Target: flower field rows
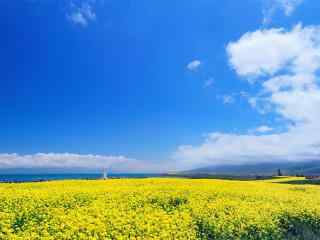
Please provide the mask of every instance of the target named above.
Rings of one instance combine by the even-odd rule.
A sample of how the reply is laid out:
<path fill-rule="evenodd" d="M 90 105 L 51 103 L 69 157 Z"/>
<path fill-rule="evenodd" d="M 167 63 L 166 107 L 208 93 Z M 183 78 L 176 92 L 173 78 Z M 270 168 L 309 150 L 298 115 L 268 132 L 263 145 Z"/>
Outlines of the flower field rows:
<path fill-rule="evenodd" d="M 10 184 L 0 184 L 0 239 L 110 239 L 241 239 L 320 239 L 320 186 L 283 184 L 271 181 L 237 181 L 213 180 L 168 179 L 123 179 L 87 181 L 59 181 L 36 183 Z"/>

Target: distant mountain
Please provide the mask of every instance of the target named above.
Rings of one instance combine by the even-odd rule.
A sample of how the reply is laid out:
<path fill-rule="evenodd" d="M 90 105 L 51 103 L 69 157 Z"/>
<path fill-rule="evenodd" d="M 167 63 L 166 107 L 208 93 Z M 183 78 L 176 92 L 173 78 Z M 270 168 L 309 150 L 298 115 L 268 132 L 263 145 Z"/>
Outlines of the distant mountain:
<path fill-rule="evenodd" d="M 237 165 L 226 165 L 210 166 L 191 170 L 187 171 L 181 172 L 181 174 L 192 175 L 196 175 L 200 174 L 207 175 L 220 175 L 243 176 L 268 176 L 277 175 L 278 169 L 280 169 L 283 175 L 320 175 L 320 160 L 309 160 L 311 161 L 295 162 L 284 162 L 286 161 L 276 162 L 252 163 Z"/>

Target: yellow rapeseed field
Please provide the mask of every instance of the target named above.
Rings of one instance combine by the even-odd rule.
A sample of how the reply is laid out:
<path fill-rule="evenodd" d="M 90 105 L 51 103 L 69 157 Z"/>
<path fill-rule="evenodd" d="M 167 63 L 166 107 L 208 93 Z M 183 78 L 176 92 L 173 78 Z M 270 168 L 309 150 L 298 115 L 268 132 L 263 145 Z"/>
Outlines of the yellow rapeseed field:
<path fill-rule="evenodd" d="M 202 180 L 154 178 L 147 179 L 82 180 L 15 184 L 0 184 L 0 239 L 147 239 L 294 239 L 320 239 L 320 186 L 285 184 L 288 179 L 282 178 L 278 180 L 250 181 Z"/>

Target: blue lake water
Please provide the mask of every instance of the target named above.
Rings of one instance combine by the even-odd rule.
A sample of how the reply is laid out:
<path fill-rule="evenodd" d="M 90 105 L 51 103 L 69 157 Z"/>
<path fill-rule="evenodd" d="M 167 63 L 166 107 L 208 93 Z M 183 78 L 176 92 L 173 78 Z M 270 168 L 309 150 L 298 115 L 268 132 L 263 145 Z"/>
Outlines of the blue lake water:
<path fill-rule="evenodd" d="M 67 174 L 63 173 L 65 174 L 0 174 L 0 182 L 24 182 L 45 181 L 56 180 L 77 179 L 98 179 L 102 177 L 102 174 L 96 174 L 92 173 L 88 174 L 81 173 L 77 174 Z M 127 173 L 119 174 L 113 174 L 112 173 L 108 174 L 109 179 L 110 178 L 140 178 L 153 177 L 162 176 L 159 174 L 125 174 Z"/>

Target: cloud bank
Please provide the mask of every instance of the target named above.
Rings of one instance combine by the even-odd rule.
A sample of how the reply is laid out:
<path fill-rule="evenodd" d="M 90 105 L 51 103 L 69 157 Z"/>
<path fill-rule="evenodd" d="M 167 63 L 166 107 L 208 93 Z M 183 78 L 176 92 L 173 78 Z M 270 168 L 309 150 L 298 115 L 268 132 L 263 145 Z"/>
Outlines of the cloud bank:
<path fill-rule="evenodd" d="M 39 153 L 23 155 L 15 153 L 11 154 L 5 153 L 0 155 L 0 170 L 21 169 L 31 169 L 35 170 L 50 169 L 74 171 L 72 170 L 81 171 L 100 171 L 104 168 L 107 168 L 109 172 L 132 173 L 163 173 L 169 171 L 171 166 L 169 162 L 163 162 L 143 161 L 123 156 L 111 156 L 87 154 L 63 153 Z"/>
<path fill-rule="evenodd" d="M 13 154 L 0 154 L 0 168 L 89 168 L 93 169 L 98 168 L 111 167 L 117 164 L 124 164 L 135 160 L 122 156 L 113 156 L 93 155 L 91 154 L 85 155 L 69 153 L 39 153 L 27 155 L 20 155 L 15 153 Z"/>
<path fill-rule="evenodd" d="M 285 131 L 268 133 L 267 128 L 261 128 L 259 134 L 233 134 L 217 132 L 208 134 L 203 143 L 198 146 L 180 146 L 172 157 L 184 168 L 188 168 L 225 163 L 234 163 L 287 160 L 296 161 L 311 159 L 320 159 L 320 95 L 319 80 L 320 58 L 320 26 L 303 27 L 297 24 L 292 30 L 278 29 L 261 30 L 246 33 L 237 41 L 229 43 L 226 50 L 228 54 L 230 65 L 239 76 L 247 80 L 249 84 L 255 84 L 261 91 L 256 95 L 247 99 L 253 108 L 259 106 L 258 113 L 266 113 L 271 112 L 284 120 L 287 124 L 283 127 Z M 255 102 L 253 105 L 252 98 Z"/>

